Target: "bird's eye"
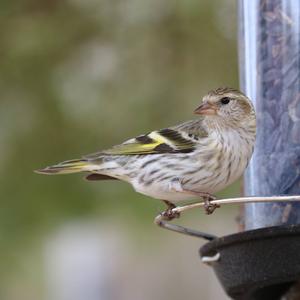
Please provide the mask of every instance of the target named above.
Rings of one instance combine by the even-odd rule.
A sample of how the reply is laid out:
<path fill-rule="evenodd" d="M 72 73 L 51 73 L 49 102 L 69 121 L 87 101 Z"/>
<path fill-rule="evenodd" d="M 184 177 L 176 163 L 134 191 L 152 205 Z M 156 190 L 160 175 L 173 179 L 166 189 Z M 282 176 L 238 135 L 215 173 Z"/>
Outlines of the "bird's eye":
<path fill-rule="evenodd" d="M 228 97 L 225 97 L 221 98 L 220 102 L 224 105 L 228 104 L 230 102 L 230 98 Z"/>

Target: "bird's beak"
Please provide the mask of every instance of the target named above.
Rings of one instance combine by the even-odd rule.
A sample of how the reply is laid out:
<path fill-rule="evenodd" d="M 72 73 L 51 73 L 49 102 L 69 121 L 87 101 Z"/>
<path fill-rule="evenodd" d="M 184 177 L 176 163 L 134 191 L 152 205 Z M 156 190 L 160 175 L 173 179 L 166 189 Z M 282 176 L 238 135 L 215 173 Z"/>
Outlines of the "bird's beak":
<path fill-rule="evenodd" d="M 206 115 L 217 115 L 217 110 L 219 108 L 215 105 L 208 102 L 201 104 L 194 112 L 195 114 Z"/>

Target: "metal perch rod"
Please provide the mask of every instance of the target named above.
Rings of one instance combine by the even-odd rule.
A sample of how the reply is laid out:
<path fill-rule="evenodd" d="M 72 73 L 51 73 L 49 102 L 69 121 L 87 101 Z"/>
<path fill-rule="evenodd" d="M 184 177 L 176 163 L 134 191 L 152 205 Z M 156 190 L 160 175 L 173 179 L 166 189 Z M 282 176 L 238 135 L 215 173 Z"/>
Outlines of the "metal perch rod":
<path fill-rule="evenodd" d="M 248 203 L 271 202 L 296 201 L 300 201 L 300 195 L 279 196 L 259 197 L 242 197 L 234 198 L 218 199 L 210 201 L 211 204 L 223 205 L 224 204 L 243 204 Z M 161 214 L 155 218 L 154 223 L 163 228 L 166 229 L 187 235 L 203 238 L 207 240 L 212 240 L 218 237 L 217 236 L 192 229 L 181 226 L 174 224 L 172 224 L 164 220 L 164 216 Z M 199 202 L 197 203 L 190 204 L 183 206 L 179 206 L 172 209 L 172 212 L 177 213 L 182 213 L 188 210 L 196 208 L 203 207 L 205 203 L 203 202 Z"/>

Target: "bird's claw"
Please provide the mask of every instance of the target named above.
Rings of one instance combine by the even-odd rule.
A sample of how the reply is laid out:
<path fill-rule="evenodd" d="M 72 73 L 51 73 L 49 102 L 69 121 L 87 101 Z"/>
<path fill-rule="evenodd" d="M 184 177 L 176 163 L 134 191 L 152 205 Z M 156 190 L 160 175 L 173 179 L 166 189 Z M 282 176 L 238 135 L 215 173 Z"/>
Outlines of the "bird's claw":
<path fill-rule="evenodd" d="M 163 200 L 163 202 L 167 205 L 167 209 L 161 213 L 162 219 L 166 221 L 170 221 L 176 218 L 178 218 L 180 217 L 180 213 L 178 212 L 174 212 L 173 209 L 177 207 L 172 203 L 166 200 Z"/>
<path fill-rule="evenodd" d="M 161 213 L 162 219 L 166 221 L 170 221 L 176 218 L 179 218 L 180 217 L 180 213 L 178 212 L 174 212 L 172 209 L 174 208 L 169 208 Z"/>
<path fill-rule="evenodd" d="M 213 196 L 207 196 L 209 197 L 204 197 L 204 208 L 207 215 L 208 215 L 212 214 L 215 210 L 215 209 L 220 207 L 220 205 L 211 203 L 211 201 L 215 200 L 216 198 Z"/>

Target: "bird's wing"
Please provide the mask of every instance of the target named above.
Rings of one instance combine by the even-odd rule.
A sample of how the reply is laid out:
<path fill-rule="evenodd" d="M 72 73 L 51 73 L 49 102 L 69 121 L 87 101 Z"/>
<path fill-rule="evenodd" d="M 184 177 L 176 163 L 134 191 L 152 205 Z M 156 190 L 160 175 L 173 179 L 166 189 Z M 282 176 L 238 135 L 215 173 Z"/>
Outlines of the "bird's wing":
<path fill-rule="evenodd" d="M 97 157 L 105 155 L 139 155 L 169 153 L 188 153 L 193 151 L 196 147 L 198 138 L 196 138 L 194 134 L 189 133 L 185 130 L 178 130 L 174 127 L 151 132 L 147 134 L 138 136 L 112 148 L 107 150 L 85 156 L 84 159 L 97 159 Z"/>
<path fill-rule="evenodd" d="M 203 123 L 203 116 L 202 118 L 199 117 L 195 120 L 191 120 L 169 128 L 179 131 L 183 133 L 184 135 L 184 133 L 188 134 L 189 137 L 193 136 L 194 137 L 198 140 L 200 139 L 208 136 L 208 133 L 206 128 Z"/>

